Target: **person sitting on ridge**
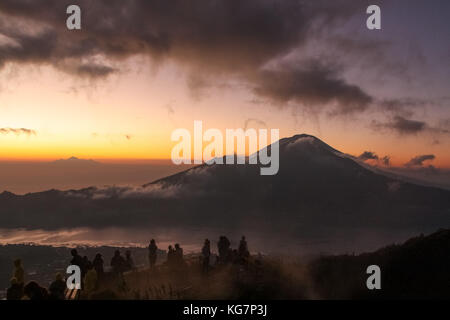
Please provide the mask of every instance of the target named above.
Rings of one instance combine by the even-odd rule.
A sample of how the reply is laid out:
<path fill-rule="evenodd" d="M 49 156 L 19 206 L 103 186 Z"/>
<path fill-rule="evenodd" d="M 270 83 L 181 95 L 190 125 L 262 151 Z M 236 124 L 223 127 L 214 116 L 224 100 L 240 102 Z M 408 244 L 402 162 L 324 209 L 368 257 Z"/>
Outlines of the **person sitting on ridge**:
<path fill-rule="evenodd" d="M 23 295 L 23 284 L 19 284 L 16 278 L 14 276 L 10 281 L 11 286 L 7 289 L 7 294 L 6 299 L 9 300 L 21 300 L 21 299 Z"/>
<path fill-rule="evenodd" d="M 48 300 L 48 293 L 46 289 L 40 286 L 39 285 L 38 283 L 34 281 L 30 281 L 24 288 L 24 293 L 27 298 L 31 300 Z"/>
<path fill-rule="evenodd" d="M 65 296 L 66 282 L 65 282 L 61 273 L 57 273 L 55 277 L 55 281 L 52 282 L 49 287 L 49 298 L 52 300 L 64 300 Z"/>

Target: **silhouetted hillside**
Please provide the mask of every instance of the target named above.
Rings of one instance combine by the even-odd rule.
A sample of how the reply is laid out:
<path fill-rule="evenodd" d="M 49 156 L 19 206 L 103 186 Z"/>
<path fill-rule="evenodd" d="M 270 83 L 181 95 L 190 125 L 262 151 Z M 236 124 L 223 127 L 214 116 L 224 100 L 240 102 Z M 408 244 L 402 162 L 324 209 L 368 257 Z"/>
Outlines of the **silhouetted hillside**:
<path fill-rule="evenodd" d="M 114 187 L 101 189 L 91 188 L 63 192 L 55 190 L 18 196 L 4 193 L 0 195 L 0 224 L 3 228 L 52 229 L 80 227 L 163 228 L 183 231 L 190 228 L 209 230 L 213 233 L 240 233 L 250 235 L 261 243 L 260 250 L 265 252 L 286 247 L 286 251 L 295 250 L 299 253 L 323 251 L 334 252 L 371 250 L 387 243 L 403 240 L 421 232 L 428 233 L 438 229 L 450 227 L 450 191 L 408 183 L 370 170 L 316 138 L 308 135 L 299 135 L 279 140 L 280 162 L 278 175 L 261 176 L 259 165 L 202 165 L 144 186 L 140 188 Z"/>
<path fill-rule="evenodd" d="M 56 272 L 60 272 L 64 274 L 72 258 L 70 254 L 71 248 L 20 244 L 21 245 L 0 245 L 0 290 L 7 288 L 13 271 L 13 261 L 19 257 L 22 261 L 26 272 L 25 279 L 27 281 L 34 280 L 38 281 L 41 285 L 48 286 L 54 279 Z M 86 255 L 91 261 L 97 253 L 101 253 L 105 261 L 105 268 L 109 268 L 109 263 L 114 251 L 118 249 L 122 251 L 129 250 L 132 252 L 136 265 L 140 266 L 146 264 L 148 260 L 148 250 L 144 248 L 133 247 L 129 248 L 104 246 L 98 247 L 78 247 L 77 249 L 82 256 Z M 159 250 L 159 255 L 164 257 L 164 251 Z"/>
<path fill-rule="evenodd" d="M 413 238 L 400 245 L 392 245 L 370 253 L 365 253 L 357 256 L 353 255 L 326 256 L 314 261 L 309 267 L 311 277 L 319 296 L 325 299 L 352 299 L 383 298 L 387 299 L 420 298 L 450 298 L 450 292 L 449 288 L 450 280 L 450 229 L 437 231 L 429 236 L 421 236 Z M 381 268 L 381 290 L 367 290 L 366 283 L 367 276 L 366 268 L 373 263 Z"/>
<path fill-rule="evenodd" d="M 155 270 L 148 270 L 147 253 L 146 248 L 132 248 L 132 254 L 139 268 L 124 275 L 125 285 L 118 287 L 116 281 L 104 281 L 97 290 L 89 295 L 82 294 L 82 299 L 252 299 L 365 299 L 450 298 L 448 287 L 450 280 L 450 230 L 441 230 L 428 236 L 421 236 L 413 238 L 400 245 L 392 245 L 373 252 L 356 255 L 343 255 L 314 257 L 270 256 L 254 255 L 245 263 L 216 264 L 215 256 L 211 261 L 209 273 L 205 275 L 202 271 L 200 256 L 196 254 L 184 255 L 184 265 L 173 269 L 167 263 L 165 254 L 160 251 L 159 264 Z M 45 287 L 53 278 L 56 271 L 63 271 L 69 263 L 69 248 L 58 248 L 22 245 L 24 246 L 0 246 L 0 265 L 2 269 L 2 278 L 5 278 L 14 258 L 19 257 L 23 259 L 28 280 L 36 280 Z M 369 276 L 366 272 L 367 267 L 374 264 L 381 268 L 381 290 L 367 290 L 366 281 Z M 91 258 L 97 252 L 102 252 L 107 267 L 115 247 L 87 248 L 78 249 L 81 255 L 87 255 Z"/>

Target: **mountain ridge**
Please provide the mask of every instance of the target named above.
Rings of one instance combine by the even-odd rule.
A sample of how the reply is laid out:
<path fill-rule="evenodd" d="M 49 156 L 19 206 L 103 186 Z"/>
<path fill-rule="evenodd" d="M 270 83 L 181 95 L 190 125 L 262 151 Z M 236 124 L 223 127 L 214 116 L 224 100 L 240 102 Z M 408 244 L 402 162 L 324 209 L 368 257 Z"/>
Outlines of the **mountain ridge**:
<path fill-rule="evenodd" d="M 417 185 L 382 175 L 365 168 L 357 161 L 310 135 L 297 135 L 279 140 L 280 166 L 278 174 L 273 176 L 260 176 L 259 165 L 211 165 L 203 164 L 144 185 L 138 188 L 126 187 L 86 188 L 78 190 L 61 191 L 55 190 L 21 196 L 0 197 L 0 226 L 8 228 L 41 228 L 50 229 L 82 227 L 102 228 L 109 227 L 134 228 L 148 228 L 157 227 L 181 230 L 222 230 L 226 233 L 253 234 L 264 242 L 266 237 L 286 243 L 325 243 L 328 247 L 338 245 L 348 248 L 353 245 L 371 242 L 375 238 L 383 238 L 397 235 L 400 239 L 413 234 L 430 232 L 440 228 L 450 226 L 450 192 L 442 189 Z"/>

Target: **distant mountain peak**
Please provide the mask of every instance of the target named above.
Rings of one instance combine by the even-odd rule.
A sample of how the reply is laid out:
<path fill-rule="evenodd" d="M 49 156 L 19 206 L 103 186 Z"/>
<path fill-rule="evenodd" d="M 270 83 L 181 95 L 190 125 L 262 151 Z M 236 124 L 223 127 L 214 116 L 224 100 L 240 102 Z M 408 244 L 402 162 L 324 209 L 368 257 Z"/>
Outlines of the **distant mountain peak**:
<path fill-rule="evenodd" d="M 312 135 L 303 133 L 304 134 L 297 134 L 287 139 L 291 139 L 295 140 L 305 138 L 310 138 L 321 141 L 320 139 Z"/>
<path fill-rule="evenodd" d="M 306 134 L 297 134 L 291 137 L 280 139 L 280 147 L 290 149 L 294 148 L 303 149 L 310 149 L 307 151 L 311 151 L 314 149 L 322 150 L 324 151 L 328 151 L 337 155 L 341 155 L 343 153 L 340 151 L 335 149 L 320 139 L 312 135 Z"/>
<path fill-rule="evenodd" d="M 300 134 L 302 135 L 296 135 L 290 138 L 288 138 L 289 143 L 307 143 L 311 144 L 318 143 L 322 143 L 324 142 L 314 136 L 305 134 Z"/>
<path fill-rule="evenodd" d="M 9 197 L 14 196 L 16 195 L 10 192 L 5 190 L 6 191 L 3 191 L 0 195 L 0 196 L 5 197 Z"/>
<path fill-rule="evenodd" d="M 58 164 L 96 164 L 100 163 L 91 159 L 81 159 L 77 157 L 73 156 L 69 157 L 71 158 L 64 159 L 60 159 L 55 161 L 53 161 L 53 163 Z"/>
<path fill-rule="evenodd" d="M 336 150 L 316 137 L 304 133 L 279 140 L 279 172 L 275 175 L 261 177 L 258 165 L 200 165 L 144 185 L 143 188 L 117 187 L 94 188 L 61 192 L 52 191 L 16 196 L 6 193 L 0 196 L 0 225 L 15 228 L 55 229 L 92 227 L 99 228 L 119 227 L 172 229 L 176 232 L 190 230 L 210 230 L 219 233 L 224 231 L 252 234 L 260 238 L 264 246 L 286 247 L 287 243 L 301 243 L 302 252 L 343 250 L 357 243 L 357 250 L 372 247 L 377 239 L 381 239 L 386 235 L 401 238 L 405 235 L 420 232 L 427 233 L 439 226 L 446 227 L 450 226 L 450 191 L 407 183 L 366 168 L 354 159 Z M 65 165 L 83 170 L 91 163 L 85 159 L 62 160 L 60 168 L 66 169 Z"/>

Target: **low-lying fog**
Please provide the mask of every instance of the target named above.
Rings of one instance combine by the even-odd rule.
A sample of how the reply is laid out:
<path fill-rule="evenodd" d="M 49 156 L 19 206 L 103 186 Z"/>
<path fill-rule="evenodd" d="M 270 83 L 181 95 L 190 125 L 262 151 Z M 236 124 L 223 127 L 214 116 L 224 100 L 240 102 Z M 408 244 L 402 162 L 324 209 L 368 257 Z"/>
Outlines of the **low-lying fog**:
<path fill-rule="evenodd" d="M 412 231 L 400 233 L 377 232 L 373 230 L 362 230 L 358 232 L 338 231 L 331 233 L 327 239 L 305 239 L 294 242 L 284 235 L 265 235 L 250 233 L 244 231 L 236 232 L 209 231 L 200 229 L 178 230 L 157 229 L 153 230 L 116 228 L 95 229 L 89 228 L 79 228 L 50 231 L 44 230 L 0 229 L 0 245 L 11 244 L 30 244 L 56 246 L 98 246 L 102 245 L 124 247 L 146 247 L 152 238 L 156 239 L 159 249 L 166 249 L 171 244 L 180 243 L 186 253 L 199 252 L 205 238 L 210 238 L 212 245 L 212 250 L 217 252 L 217 242 L 220 235 L 226 235 L 230 240 L 233 248 L 237 248 L 242 235 L 246 236 L 251 253 L 292 255 L 296 256 L 331 253 L 357 253 L 375 250 L 383 246 L 395 243 L 400 243 L 418 234 Z"/>
<path fill-rule="evenodd" d="M 91 186 L 120 185 L 130 185 L 139 186 L 187 169 L 191 166 L 185 165 L 176 166 L 169 160 L 135 161 L 135 163 L 106 163 L 90 160 L 86 160 L 74 158 L 65 160 L 59 160 L 51 162 L 22 162 L 14 161 L 6 162 L 4 161 L 0 162 L 0 192 L 7 191 L 17 194 L 24 194 L 34 192 L 39 192 L 52 189 L 65 190 L 85 188 Z"/>

